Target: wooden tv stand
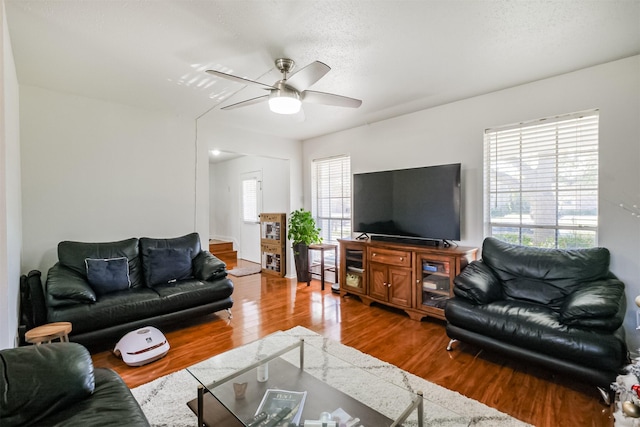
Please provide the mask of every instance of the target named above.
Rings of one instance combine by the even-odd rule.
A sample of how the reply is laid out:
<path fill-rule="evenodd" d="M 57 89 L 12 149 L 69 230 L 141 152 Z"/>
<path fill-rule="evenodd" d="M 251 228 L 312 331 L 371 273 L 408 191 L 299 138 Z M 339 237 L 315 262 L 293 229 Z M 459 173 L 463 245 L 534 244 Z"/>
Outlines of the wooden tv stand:
<path fill-rule="evenodd" d="M 375 302 L 402 309 L 414 320 L 421 321 L 426 315 L 445 320 L 444 307 L 446 300 L 453 296 L 454 278 L 472 261 L 476 259 L 478 248 L 457 246 L 457 247 L 424 246 L 413 243 L 401 243 L 381 241 L 346 239 L 339 239 L 340 247 L 340 296 L 349 294 L 358 296 L 367 306 Z"/>

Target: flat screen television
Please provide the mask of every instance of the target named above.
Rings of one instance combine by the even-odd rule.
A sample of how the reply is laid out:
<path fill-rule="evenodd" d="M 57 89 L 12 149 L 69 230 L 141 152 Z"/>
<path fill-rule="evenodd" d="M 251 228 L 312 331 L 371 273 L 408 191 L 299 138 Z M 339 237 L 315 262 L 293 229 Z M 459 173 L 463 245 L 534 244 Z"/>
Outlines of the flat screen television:
<path fill-rule="evenodd" d="M 426 239 L 425 243 L 452 240 L 460 240 L 461 164 L 453 164 L 355 174 L 353 176 L 353 232 L 365 233 L 371 237 L 385 236 L 393 238 L 405 238 L 415 240 Z"/>

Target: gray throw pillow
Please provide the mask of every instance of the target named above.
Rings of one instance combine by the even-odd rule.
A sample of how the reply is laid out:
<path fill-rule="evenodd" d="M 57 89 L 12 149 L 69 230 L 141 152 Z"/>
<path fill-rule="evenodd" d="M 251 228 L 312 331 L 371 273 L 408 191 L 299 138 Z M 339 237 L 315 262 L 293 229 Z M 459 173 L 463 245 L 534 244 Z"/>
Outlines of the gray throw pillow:
<path fill-rule="evenodd" d="M 131 285 L 129 274 L 128 259 L 125 257 L 102 259 L 95 259 L 89 258 L 85 259 L 87 278 L 91 287 L 98 295 L 102 295 L 122 290 L 128 289 Z"/>
<path fill-rule="evenodd" d="M 192 269 L 191 248 L 149 248 L 149 258 L 148 285 L 151 286 L 175 282 L 193 277 Z"/>

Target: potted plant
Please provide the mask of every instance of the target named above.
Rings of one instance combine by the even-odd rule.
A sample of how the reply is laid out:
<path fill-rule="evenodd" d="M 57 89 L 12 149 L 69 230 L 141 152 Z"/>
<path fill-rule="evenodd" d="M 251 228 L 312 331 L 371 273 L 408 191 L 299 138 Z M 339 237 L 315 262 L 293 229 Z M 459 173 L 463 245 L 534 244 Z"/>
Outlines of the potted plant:
<path fill-rule="evenodd" d="M 307 282 L 309 265 L 308 260 L 308 245 L 315 243 L 321 243 L 322 239 L 320 235 L 320 229 L 316 227 L 316 223 L 310 212 L 303 209 L 299 209 L 292 212 L 289 216 L 287 237 L 291 241 L 294 257 L 298 282 Z"/>

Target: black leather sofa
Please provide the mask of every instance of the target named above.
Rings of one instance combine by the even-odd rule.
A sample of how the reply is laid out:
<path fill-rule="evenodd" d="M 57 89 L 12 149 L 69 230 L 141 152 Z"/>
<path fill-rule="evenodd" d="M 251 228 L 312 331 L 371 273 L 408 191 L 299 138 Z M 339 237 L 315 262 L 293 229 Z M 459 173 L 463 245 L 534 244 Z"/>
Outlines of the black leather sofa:
<path fill-rule="evenodd" d="M 505 243 L 493 238 L 487 238 L 483 243 L 482 260 L 472 262 L 455 278 L 454 297 L 446 304 L 445 313 L 447 322 L 446 331 L 452 341 L 449 346 L 456 340 L 468 342 L 487 349 L 502 352 L 512 357 L 535 363 L 569 375 L 574 378 L 607 389 L 628 360 L 623 324 L 626 308 L 625 286 L 609 270 L 610 253 L 605 247 L 575 250 L 561 250 L 526 247 Z"/>
<path fill-rule="evenodd" d="M 177 321 L 232 308 L 233 283 L 227 277 L 226 264 L 208 252 L 201 249 L 200 240 L 197 232 L 180 237 L 167 239 L 137 238 L 105 243 L 88 243 L 65 241 L 58 244 L 58 262 L 49 270 L 43 297 L 37 295 L 37 286 L 33 282 L 40 281 L 38 272 L 31 272 L 27 279 L 31 302 L 36 305 L 30 318 L 45 318 L 47 322 L 71 322 L 73 329 L 68 339 L 90 346 L 97 341 L 108 339 L 113 343 L 125 333 L 147 325 L 159 327 Z M 46 311 L 46 316 L 34 314 L 42 310 Z M 45 301 L 38 308 L 37 301 Z"/>
<path fill-rule="evenodd" d="M 100 368 L 94 369 L 88 350 L 77 343 L 54 343 L 37 346 L 22 347 L 0 351 L 0 425 L 4 427 L 25 426 L 63 426 L 67 427 L 106 426 L 150 426 L 138 403 L 118 374 L 111 370 Z"/>

